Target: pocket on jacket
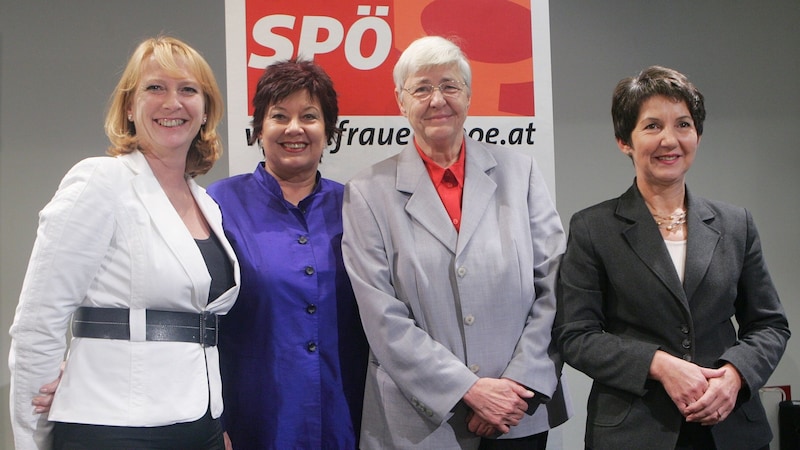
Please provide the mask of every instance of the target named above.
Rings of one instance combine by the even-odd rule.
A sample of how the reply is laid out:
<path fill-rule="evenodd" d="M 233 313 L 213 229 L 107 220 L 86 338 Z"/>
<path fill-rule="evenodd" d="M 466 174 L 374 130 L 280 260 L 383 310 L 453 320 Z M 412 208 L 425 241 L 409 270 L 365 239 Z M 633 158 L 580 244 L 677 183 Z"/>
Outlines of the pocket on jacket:
<path fill-rule="evenodd" d="M 588 418 L 589 422 L 597 426 L 603 426 L 610 427 L 620 425 L 628 415 L 631 409 L 635 396 L 620 390 L 615 389 L 595 383 L 593 386 L 588 399 Z"/>
<path fill-rule="evenodd" d="M 767 419 L 765 410 L 758 395 L 754 395 L 747 401 L 742 404 L 740 408 L 746 418 L 751 422 L 767 422 Z"/>

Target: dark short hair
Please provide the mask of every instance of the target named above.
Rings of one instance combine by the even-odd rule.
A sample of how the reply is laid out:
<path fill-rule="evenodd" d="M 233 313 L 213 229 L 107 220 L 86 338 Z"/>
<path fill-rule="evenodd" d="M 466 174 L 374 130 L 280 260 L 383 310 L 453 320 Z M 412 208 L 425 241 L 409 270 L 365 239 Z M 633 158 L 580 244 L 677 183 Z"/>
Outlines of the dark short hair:
<path fill-rule="evenodd" d="M 611 113 L 614 127 L 615 137 L 626 144 L 631 145 L 631 135 L 636 125 L 642 104 L 651 97 L 659 95 L 678 101 L 684 101 L 690 113 L 699 137 L 702 135 L 705 116 L 704 97 L 694 85 L 681 73 L 675 70 L 659 66 L 651 66 L 641 71 L 636 77 L 623 78 L 617 85 L 613 94 Z"/>
<path fill-rule="evenodd" d="M 339 133 L 337 126 L 338 110 L 337 95 L 330 77 L 320 66 L 311 61 L 305 60 L 291 59 L 275 63 L 267 67 L 258 81 L 252 104 L 254 109 L 252 126 L 253 130 L 249 143 L 251 145 L 257 142 L 261 135 L 264 119 L 268 109 L 298 91 L 306 91 L 312 99 L 319 101 L 323 115 L 327 143 L 331 144 L 335 135 Z"/>

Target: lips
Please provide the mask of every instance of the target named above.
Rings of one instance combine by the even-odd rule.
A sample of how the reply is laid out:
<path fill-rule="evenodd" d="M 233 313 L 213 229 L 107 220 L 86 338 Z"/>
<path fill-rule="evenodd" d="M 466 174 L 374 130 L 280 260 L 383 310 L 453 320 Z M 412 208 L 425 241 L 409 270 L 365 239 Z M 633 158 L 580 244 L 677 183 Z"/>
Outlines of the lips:
<path fill-rule="evenodd" d="M 306 142 L 284 142 L 280 144 L 287 150 L 290 151 L 296 151 L 305 149 L 308 145 Z"/>
<path fill-rule="evenodd" d="M 662 156 L 656 157 L 657 160 L 666 162 L 670 162 L 678 159 L 680 157 L 677 155 L 666 155 Z"/>
<path fill-rule="evenodd" d="M 184 124 L 187 121 L 184 119 L 157 119 L 156 122 L 160 125 L 164 127 L 176 127 Z"/>
<path fill-rule="evenodd" d="M 424 120 L 432 121 L 441 120 L 446 120 L 450 118 L 452 116 L 448 114 L 443 114 L 441 115 L 436 115 L 428 117 Z"/>

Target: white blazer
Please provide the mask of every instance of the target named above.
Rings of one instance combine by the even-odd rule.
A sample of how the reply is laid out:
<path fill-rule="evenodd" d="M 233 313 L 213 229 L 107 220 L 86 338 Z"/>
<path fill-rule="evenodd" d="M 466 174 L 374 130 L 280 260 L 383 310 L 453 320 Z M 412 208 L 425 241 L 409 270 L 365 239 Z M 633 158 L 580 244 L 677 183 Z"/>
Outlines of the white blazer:
<path fill-rule="evenodd" d="M 195 420 L 203 416 L 209 407 L 214 418 L 223 413 L 217 347 L 204 347 L 190 342 L 145 342 L 144 310 L 149 309 L 225 314 L 237 298 L 240 272 L 238 262 L 222 230 L 220 209 L 198 184 L 189 179 L 190 189 L 214 233 L 218 237 L 233 264 L 236 285 L 207 305 L 211 278 L 196 243 L 158 183 L 142 153 L 136 152 L 122 156 L 89 158 L 75 165 L 65 176 L 52 200 L 40 213 L 39 227 L 11 331 L 12 340 L 9 362 L 11 373 L 10 405 L 16 449 L 49 448 L 51 427 L 46 418 L 33 413 L 31 402 L 40 386 L 55 379 L 64 356 L 71 315 L 80 306 L 130 308 L 131 340 L 72 338 L 65 370 L 48 419 L 55 421 L 122 426 L 158 426 Z"/>
<path fill-rule="evenodd" d="M 536 162 L 521 152 L 467 139 L 461 228 L 457 234 L 414 145 L 359 174 L 345 186 L 343 256 L 353 286 L 371 353 L 367 376 L 361 434 L 361 448 L 476 449 L 480 440 L 467 430 L 462 396 L 481 377 L 508 377 L 553 399 L 522 420 L 506 437 L 521 437 L 542 432 L 565 421 L 572 412 L 559 383 L 561 363 L 551 352 L 551 329 L 555 314 L 555 276 L 566 243 L 561 223 Z"/>

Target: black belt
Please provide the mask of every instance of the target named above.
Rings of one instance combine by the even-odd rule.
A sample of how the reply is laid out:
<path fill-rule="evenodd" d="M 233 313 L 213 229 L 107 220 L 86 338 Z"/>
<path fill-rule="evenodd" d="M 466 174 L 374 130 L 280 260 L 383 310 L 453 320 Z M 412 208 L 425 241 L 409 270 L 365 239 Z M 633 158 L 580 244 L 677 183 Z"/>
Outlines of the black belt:
<path fill-rule="evenodd" d="M 218 326 L 218 315 L 208 312 L 196 313 L 152 310 L 146 310 L 146 341 L 169 341 L 199 343 L 204 347 L 217 346 Z M 72 328 L 72 335 L 77 337 L 130 340 L 129 310 L 124 308 L 113 308 L 79 307 L 73 315 Z"/>

